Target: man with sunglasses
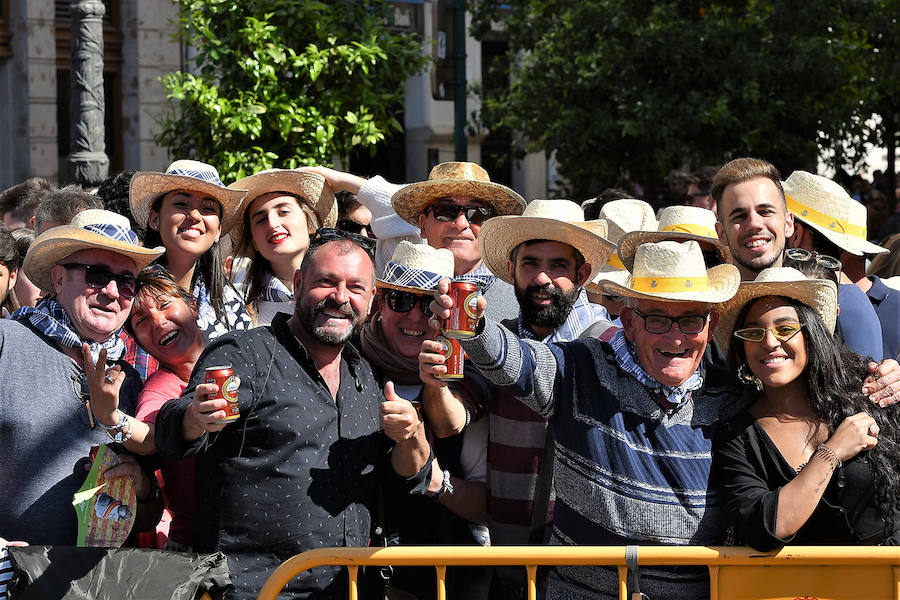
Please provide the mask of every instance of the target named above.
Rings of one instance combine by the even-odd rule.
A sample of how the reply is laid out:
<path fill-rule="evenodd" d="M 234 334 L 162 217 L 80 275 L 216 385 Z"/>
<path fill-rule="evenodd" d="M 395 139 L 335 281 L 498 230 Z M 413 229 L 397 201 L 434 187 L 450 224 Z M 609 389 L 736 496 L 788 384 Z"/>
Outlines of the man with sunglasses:
<path fill-rule="evenodd" d="M 128 416 L 113 426 L 105 426 L 92 415 L 87 379 L 91 372 L 108 388 L 120 388 L 122 413 L 133 414 L 141 382 L 137 372 L 122 360 L 125 345 L 116 334 L 127 319 L 136 290 L 135 273 L 162 254 L 163 248 L 142 248 L 127 219 L 105 210 L 90 209 L 77 214 L 70 225 L 56 227 L 37 237 L 26 256 L 22 267 L 31 281 L 49 294 L 33 308 L 26 307 L 16 312 L 12 320 L 0 320 L 0 460 L 0 534 L 2 538 L 24 540 L 34 544 L 76 545 L 76 520 L 71 498 L 85 480 L 83 465 L 93 445 L 125 440 L 129 434 Z M 107 477 L 129 476 L 134 482 L 139 516 L 148 514 L 158 519 L 160 506 L 143 504 L 155 497 L 152 481 L 132 457 L 117 450 L 124 464 L 106 472 Z"/>

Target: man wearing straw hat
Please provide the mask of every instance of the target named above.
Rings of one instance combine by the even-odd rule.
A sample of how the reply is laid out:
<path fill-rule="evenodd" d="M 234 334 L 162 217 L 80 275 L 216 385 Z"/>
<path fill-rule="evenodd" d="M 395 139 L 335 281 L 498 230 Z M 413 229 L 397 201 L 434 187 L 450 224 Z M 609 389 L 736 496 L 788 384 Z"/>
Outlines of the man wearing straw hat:
<path fill-rule="evenodd" d="M 71 498 L 85 480 L 86 472 L 75 465 L 87 457 L 92 445 L 128 440 L 130 425 L 126 415 L 115 426 L 107 427 L 95 419 L 90 406 L 91 392 L 119 390 L 123 412 L 133 414 L 141 382 L 137 372 L 121 359 L 125 348 L 117 333 L 127 318 L 136 289 L 135 273 L 162 254 L 163 248 L 142 248 L 125 217 L 103 210 L 91 209 L 77 214 L 70 225 L 56 227 L 37 237 L 25 257 L 23 269 L 33 283 L 49 293 L 35 308 L 27 307 L 16 312 L 12 320 L 0 320 L 0 458 L 0 537 L 50 545 L 75 545 L 76 520 Z M 151 481 L 129 455 L 119 455 L 124 464 L 108 471 L 105 476 L 129 476 L 134 480 L 139 509 L 152 492 Z"/>

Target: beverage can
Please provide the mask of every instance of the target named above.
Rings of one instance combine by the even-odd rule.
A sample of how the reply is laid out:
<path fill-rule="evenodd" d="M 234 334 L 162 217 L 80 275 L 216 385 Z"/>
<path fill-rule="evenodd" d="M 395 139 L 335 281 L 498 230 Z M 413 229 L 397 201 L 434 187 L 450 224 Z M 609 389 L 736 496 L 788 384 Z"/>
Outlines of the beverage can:
<path fill-rule="evenodd" d="M 453 281 L 450 287 L 449 294 L 453 302 L 450 316 L 443 331 L 446 337 L 457 339 L 468 338 L 475 336 L 477 302 L 479 294 L 478 288 L 474 283 Z"/>
<path fill-rule="evenodd" d="M 438 335 L 435 340 L 442 344 L 442 354 L 445 360 L 444 365 L 447 369 L 446 374 L 437 376 L 438 379 L 445 380 L 455 380 L 464 378 L 463 370 L 464 368 L 464 355 L 458 340 L 441 335 Z"/>
<path fill-rule="evenodd" d="M 205 370 L 205 383 L 215 383 L 218 387 L 218 393 L 208 395 L 208 400 L 221 399 L 225 399 L 228 403 L 225 410 L 226 416 L 223 421 L 229 422 L 237 419 L 240 415 L 238 396 L 238 390 L 239 384 L 230 365 L 226 366 L 220 366 L 210 367 Z"/>

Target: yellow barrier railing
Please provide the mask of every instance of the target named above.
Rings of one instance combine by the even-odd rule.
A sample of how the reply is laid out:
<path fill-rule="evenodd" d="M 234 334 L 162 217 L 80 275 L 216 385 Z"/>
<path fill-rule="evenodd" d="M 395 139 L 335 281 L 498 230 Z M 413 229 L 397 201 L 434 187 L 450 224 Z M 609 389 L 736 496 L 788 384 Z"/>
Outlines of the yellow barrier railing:
<path fill-rule="evenodd" d="M 744 547 L 666 546 L 640 546 L 638 553 L 639 566 L 669 566 L 682 565 L 707 566 L 710 571 L 710 599 L 735 600 L 756 598 L 779 599 L 833 599 L 900 600 L 900 547 L 850 547 L 804 546 L 786 547 L 774 553 L 762 553 Z M 527 600 L 536 599 L 536 570 L 541 565 L 600 565 L 617 567 L 619 576 L 619 599 L 627 600 L 626 581 L 627 570 L 626 547 L 566 546 L 482 547 L 432 547 L 398 546 L 386 548 L 331 548 L 311 550 L 288 559 L 267 579 L 258 596 L 258 600 L 274 600 L 286 584 L 303 571 L 322 566 L 347 566 L 349 578 L 349 600 L 358 600 L 357 574 L 359 566 L 434 566 L 436 570 L 438 600 L 446 600 L 445 578 L 447 566 L 498 565 L 522 566 L 527 570 Z"/>

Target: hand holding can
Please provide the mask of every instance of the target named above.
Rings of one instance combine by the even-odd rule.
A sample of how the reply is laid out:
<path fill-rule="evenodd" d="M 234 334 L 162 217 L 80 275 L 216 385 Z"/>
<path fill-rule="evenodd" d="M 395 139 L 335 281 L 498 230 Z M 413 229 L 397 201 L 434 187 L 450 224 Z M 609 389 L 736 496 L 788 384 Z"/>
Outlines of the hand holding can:
<path fill-rule="evenodd" d="M 225 409 L 225 418 L 220 421 L 225 422 L 230 422 L 239 418 L 240 414 L 238 397 L 239 379 L 235 375 L 233 370 L 230 365 L 227 366 L 218 366 L 210 367 L 205 370 L 205 383 L 217 385 L 218 391 L 209 395 L 207 400 L 212 400 L 223 399 L 227 401 L 227 405 Z"/>
<path fill-rule="evenodd" d="M 453 281 L 450 286 L 449 294 L 453 303 L 450 316 L 447 321 L 444 330 L 444 335 L 449 338 L 462 339 L 474 336 L 477 322 L 477 313 L 479 293 L 476 283 Z"/>

